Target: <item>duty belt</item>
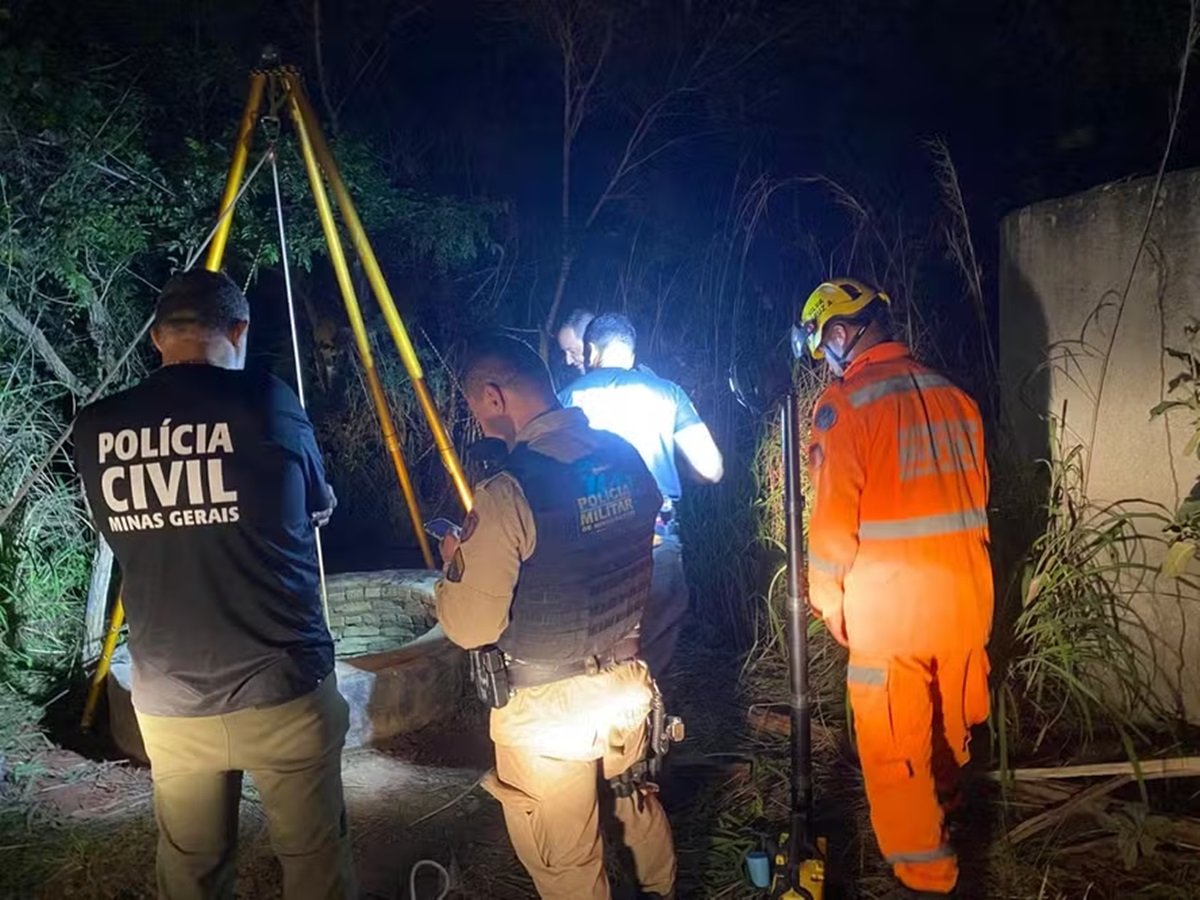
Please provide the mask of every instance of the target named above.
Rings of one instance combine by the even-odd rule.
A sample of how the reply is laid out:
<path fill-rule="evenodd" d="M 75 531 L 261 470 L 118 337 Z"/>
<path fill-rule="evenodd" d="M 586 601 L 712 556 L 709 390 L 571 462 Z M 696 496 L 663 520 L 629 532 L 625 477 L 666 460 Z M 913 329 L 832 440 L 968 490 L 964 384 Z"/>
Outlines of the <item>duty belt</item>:
<path fill-rule="evenodd" d="M 548 663 L 530 662 L 513 659 L 508 660 L 509 684 L 514 689 L 527 689 L 582 675 L 595 675 L 613 666 L 637 658 L 640 643 L 637 638 L 632 636 L 622 640 L 608 650 L 577 661 L 566 663 Z"/>

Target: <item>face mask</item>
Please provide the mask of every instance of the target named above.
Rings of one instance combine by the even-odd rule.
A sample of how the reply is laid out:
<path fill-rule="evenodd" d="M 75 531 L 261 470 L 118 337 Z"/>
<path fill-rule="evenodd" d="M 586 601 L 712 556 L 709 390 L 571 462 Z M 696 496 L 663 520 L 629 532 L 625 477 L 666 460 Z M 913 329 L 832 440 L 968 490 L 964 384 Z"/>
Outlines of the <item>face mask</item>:
<path fill-rule="evenodd" d="M 868 329 L 869 324 L 862 324 L 857 332 L 847 343 L 844 352 L 838 354 L 828 343 L 823 347 L 825 358 L 831 372 L 838 378 L 843 377 L 848 359 L 854 348 Z"/>
<path fill-rule="evenodd" d="M 802 326 L 791 326 L 790 341 L 792 353 L 795 359 L 803 359 L 807 353 L 811 354 L 810 336 L 814 329 L 814 323 L 809 322 Z"/>

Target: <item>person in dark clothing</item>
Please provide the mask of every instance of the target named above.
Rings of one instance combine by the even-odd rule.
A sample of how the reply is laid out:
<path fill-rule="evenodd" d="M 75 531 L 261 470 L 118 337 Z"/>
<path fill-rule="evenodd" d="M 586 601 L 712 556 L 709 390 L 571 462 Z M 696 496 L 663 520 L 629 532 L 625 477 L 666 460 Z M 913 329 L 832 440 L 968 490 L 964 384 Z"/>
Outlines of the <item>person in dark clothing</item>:
<path fill-rule="evenodd" d="M 121 566 L 133 670 L 133 703 L 152 768 L 159 835 L 156 877 L 161 898 L 234 898 L 237 816 L 243 771 L 249 771 L 262 797 L 288 900 L 352 897 L 353 879 L 340 770 L 349 709 L 335 686 L 333 642 L 322 616 L 314 528 L 327 521 L 335 504 L 311 424 L 292 390 L 272 375 L 244 372 L 250 309 L 242 292 L 225 275 L 195 270 L 171 279 L 159 298 L 151 334 L 164 365 L 137 385 L 82 409 L 74 428 L 75 457 L 92 514 Z"/>
<path fill-rule="evenodd" d="M 583 409 L 591 427 L 617 434 L 635 447 L 654 477 L 664 500 L 655 536 L 653 584 L 641 625 L 641 652 L 656 680 L 661 681 L 674 652 L 689 597 L 683 564 L 683 551 L 674 507 L 682 493 L 682 482 L 676 462 L 677 449 L 700 480 L 716 484 L 723 476 L 723 458 L 687 393 L 678 385 L 636 366 L 636 330 L 625 316 L 607 312 L 591 320 L 585 333 L 588 373 L 565 387 L 558 396 L 563 406 Z"/>

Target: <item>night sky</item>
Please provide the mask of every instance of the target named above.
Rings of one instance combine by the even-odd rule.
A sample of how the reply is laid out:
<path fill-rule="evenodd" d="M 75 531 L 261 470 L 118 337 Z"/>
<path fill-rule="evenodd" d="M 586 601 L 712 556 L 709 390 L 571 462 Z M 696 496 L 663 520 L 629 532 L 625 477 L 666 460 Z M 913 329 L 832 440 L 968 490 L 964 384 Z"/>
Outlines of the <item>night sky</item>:
<path fill-rule="evenodd" d="M 990 246 L 999 216 L 1026 203 L 1153 170 L 1161 153 L 1188 17 L 1184 0 L 844 0 L 840 2 L 629 2 L 604 3 L 629 24 L 618 28 L 593 115 L 583 129 L 579 193 L 586 196 L 601 181 L 639 106 L 662 82 L 672 60 L 688 57 L 730 9 L 716 54 L 726 66 L 760 43 L 753 56 L 710 82 L 673 127 L 690 136 L 656 165 L 649 196 L 686 222 L 728 187 L 728 171 L 747 159 L 778 176 L 828 174 L 874 200 L 874 205 L 927 215 L 932 205 L 926 139 L 943 136 L 954 156 L 981 243 Z M 197 130 L 215 135 L 232 129 L 243 91 L 237 72 L 253 63 L 263 42 L 274 41 L 314 78 L 313 9 L 320 10 L 325 65 L 339 105 L 340 126 L 403 145 L 412 177 L 449 193 L 503 199 L 532 231 L 556 218 L 561 89 L 556 51 L 523 12 L 527 4 L 497 0 L 440 0 L 426 4 L 377 0 L 237 2 L 233 0 L 8 2 L 16 32 L 40 35 L 51 47 L 119 59 L 161 103 L 198 104 Z M 1185 168 L 1200 159 L 1200 139 L 1186 112 L 1172 167 Z"/>

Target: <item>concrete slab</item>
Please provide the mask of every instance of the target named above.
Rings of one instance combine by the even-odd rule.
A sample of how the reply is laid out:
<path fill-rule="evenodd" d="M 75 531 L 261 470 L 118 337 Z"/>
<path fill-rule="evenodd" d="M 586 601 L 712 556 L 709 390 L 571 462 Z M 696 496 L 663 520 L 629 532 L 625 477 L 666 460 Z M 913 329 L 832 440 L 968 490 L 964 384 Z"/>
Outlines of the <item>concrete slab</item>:
<path fill-rule="evenodd" d="M 1098 507 L 1115 502 L 1143 517 L 1135 525 L 1146 539 L 1111 551 L 1111 561 L 1101 553 L 1097 559 L 1115 567 L 1117 558 L 1130 555 L 1118 587 L 1128 593 L 1136 623 L 1128 632 L 1143 645 L 1162 702 L 1193 725 L 1200 724 L 1200 610 L 1196 586 L 1200 561 L 1191 561 L 1187 581 L 1154 576 L 1165 553 L 1162 523 L 1149 516 L 1172 516 L 1182 500 L 1200 489 L 1200 460 L 1183 452 L 1195 430 L 1192 413 L 1184 409 L 1153 420 L 1149 411 L 1167 396 L 1182 400 L 1186 394 L 1169 392 L 1181 364 L 1166 349 L 1186 345 L 1186 326 L 1200 315 L 1200 169 L 1167 173 L 1156 196 L 1153 177 L 1109 184 L 1065 198 L 1044 201 L 1011 213 L 1001 224 L 1000 271 L 1000 339 L 1001 389 L 1020 449 L 1028 460 L 1083 451 L 1086 497 Z M 1158 205 L 1148 232 L 1143 235 L 1152 196 Z M 1117 305 L 1128 285 L 1128 300 L 1118 322 Z"/>

